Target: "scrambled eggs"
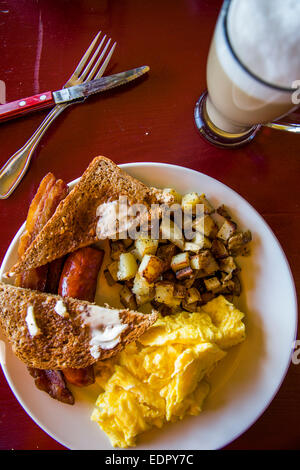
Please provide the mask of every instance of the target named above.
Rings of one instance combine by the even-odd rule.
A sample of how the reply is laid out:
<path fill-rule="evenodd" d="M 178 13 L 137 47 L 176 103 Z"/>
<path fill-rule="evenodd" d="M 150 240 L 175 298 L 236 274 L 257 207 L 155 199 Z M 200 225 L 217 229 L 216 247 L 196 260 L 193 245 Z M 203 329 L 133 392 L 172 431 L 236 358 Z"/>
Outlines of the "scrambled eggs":
<path fill-rule="evenodd" d="M 244 314 L 237 309 L 221 295 L 204 306 L 201 312 L 192 313 L 184 312 L 164 317 L 160 316 L 154 325 L 141 336 L 137 342 L 129 344 L 119 355 L 112 359 L 98 364 L 97 381 L 103 391 L 98 397 L 91 419 L 97 422 L 110 438 L 112 445 L 124 448 L 135 445 L 136 437 L 141 433 L 154 427 L 161 428 L 164 423 L 177 421 L 187 415 L 197 415 L 201 412 L 204 401 L 210 390 L 206 378 L 215 366 L 226 354 L 224 350 L 245 340 L 245 326 L 242 321 Z"/>

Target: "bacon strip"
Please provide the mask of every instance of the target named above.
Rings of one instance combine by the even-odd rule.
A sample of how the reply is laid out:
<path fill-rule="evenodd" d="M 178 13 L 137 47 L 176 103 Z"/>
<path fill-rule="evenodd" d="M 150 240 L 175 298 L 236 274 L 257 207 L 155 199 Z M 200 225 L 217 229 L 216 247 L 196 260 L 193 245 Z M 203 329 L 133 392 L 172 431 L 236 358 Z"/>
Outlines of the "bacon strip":
<path fill-rule="evenodd" d="M 19 257 L 22 257 L 25 252 L 40 231 L 54 213 L 60 201 L 66 197 L 68 190 L 67 185 L 61 180 L 56 180 L 55 176 L 51 173 L 48 173 L 43 179 L 40 184 L 36 194 L 33 199 L 30 205 L 26 221 L 25 230 L 20 239 L 18 250 Z M 45 291 L 48 272 L 48 265 L 36 269 L 34 269 L 24 272 L 20 275 L 16 276 L 15 283 L 16 286 Z"/>
<path fill-rule="evenodd" d="M 66 386 L 64 378 L 62 372 L 57 370 L 44 370 L 33 368 L 28 368 L 30 375 L 34 378 L 35 384 L 39 390 L 45 391 L 47 393 L 53 398 L 67 404 L 74 404 L 74 398 L 72 394 Z"/>

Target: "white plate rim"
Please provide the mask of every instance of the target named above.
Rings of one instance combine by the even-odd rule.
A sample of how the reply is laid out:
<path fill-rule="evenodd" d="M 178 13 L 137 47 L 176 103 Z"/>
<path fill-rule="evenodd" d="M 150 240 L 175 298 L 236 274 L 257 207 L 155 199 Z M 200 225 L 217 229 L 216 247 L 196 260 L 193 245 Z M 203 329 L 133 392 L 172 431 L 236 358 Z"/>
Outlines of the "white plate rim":
<path fill-rule="evenodd" d="M 209 180 L 230 192 L 233 196 L 238 198 L 244 202 L 257 216 L 268 231 L 277 246 L 286 265 L 289 276 L 289 280 L 293 291 L 294 317 L 294 341 L 296 341 L 298 324 L 298 306 L 296 289 L 291 269 L 285 253 L 279 241 L 273 231 L 265 220 L 255 208 L 242 196 L 237 192 L 217 179 L 199 171 L 184 166 L 158 162 L 135 162 L 133 163 L 118 164 L 119 167 L 125 171 L 131 168 L 135 168 L 147 166 L 151 167 L 163 167 L 172 169 L 176 168 L 188 173 L 193 174 L 197 173 L 203 176 Z M 47 426 L 39 422 L 39 418 L 33 415 L 29 408 L 23 400 L 21 396 L 15 391 L 8 372 L 0 354 L 0 361 L 3 373 L 13 394 L 22 407 L 33 421 L 48 435 L 57 442 L 68 449 L 73 449 L 66 441 L 58 440 L 54 433 L 47 429 Z M 273 392 L 260 411 L 241 431 L 236 433 L 221 445 L 215 448 L 216 450 L 221 449 L 233 442 L 246 432 L 262 415 L 269 406 L 278 392 L 285 378 L 290 366 L 292 350 L 281 378 Z M 3 269 L 15 243 L 22 233 L 25 227 L 25 221 L 15 235 L 10 244 L 1 264 L 0 271 L 0 280 L 3 274 Z M 68 186 L 73 186 L 79 181 L 80 177 L 68 183 Z M 134 452 L 134 447 L 130 449 Z"/>

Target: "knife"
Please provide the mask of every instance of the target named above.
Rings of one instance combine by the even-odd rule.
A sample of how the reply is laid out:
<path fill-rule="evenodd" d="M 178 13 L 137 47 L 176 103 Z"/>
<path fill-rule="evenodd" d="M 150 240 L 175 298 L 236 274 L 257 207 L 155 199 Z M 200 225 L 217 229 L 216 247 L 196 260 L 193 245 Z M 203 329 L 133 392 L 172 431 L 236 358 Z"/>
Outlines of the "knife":
<path fill-rule="evenodd" d="M 82 84 L 66 88 L 52 92 L 51 91 L 43 93 L 19 100 L 0 105 L 0 122 L 17 117 L 21 116 L 29 112 L 46 108 L 59 104 L 81 102 L 91 95 L 111 89 L 128 83 L 138 78 L 150 70 L 149 66 L 142 66 L 130 70 L 86 82 Z"/>

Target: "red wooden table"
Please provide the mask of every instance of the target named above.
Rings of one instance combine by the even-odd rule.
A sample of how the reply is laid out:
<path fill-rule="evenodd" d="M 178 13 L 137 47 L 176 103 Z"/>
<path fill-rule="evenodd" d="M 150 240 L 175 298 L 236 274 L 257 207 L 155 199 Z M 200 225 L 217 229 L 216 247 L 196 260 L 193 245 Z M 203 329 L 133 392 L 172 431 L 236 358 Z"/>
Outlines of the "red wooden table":
<path fill-rule="evenodd" d="M 10 101 L 48 90 L 58 89 L 67 79 L 81 55 L 99 28 L 119 42 L 108 72 L 117 72 L 147 63 L 151 68 L 150 75 L 135 86 L 90 99 L 86 104 L 73 107 L 59 118 L 43 139 L 32 161 L 29 171 L 20 186 L 8 200 L 0 202 L 0 259 L 2 259 L 13 236 L 25 218 L 28 206 L 42 177 L 49 171 L 68 182 L 80 176 L 92 158 L 100 154 L 111 158 L 118 163 L 142 161 L 157 161 L 183 165 L 205 173 L 221 181 L 239 193 L 257 209 L 271 227 L 281 243 L 290 263 L 298 291 L 300 287 L 300 252 L 299 248 L 300 210 L 299 178 L 300 174 L 300 137 L 267 129 L 259 133 L 254 142 L 240 150 L 216 149 L 201 139 L 194 125 L 193 108 L 200 93 L 206 87 L 205 78 L 206 59 L 215 22 L 221 4 L 221 0 L 122 0 L 114 2 L 107 0 L 65 0 L 60 2 L 27 0 L 0 0 L 0 32 L 1 36 L 0 79 L 6 83 L 6 100 Z M 300 449 L 300 366 L 291 365 L 285 380 L 271 405 L 251 428 L 226 448 L 228 449 Z M 1 371 L 0 376 L 0 449 L 64 449 L 34 423 L 17 402 Z M 23 144 L 46 115 L 45 111 L 0 125 L 0 166 Z"/>

